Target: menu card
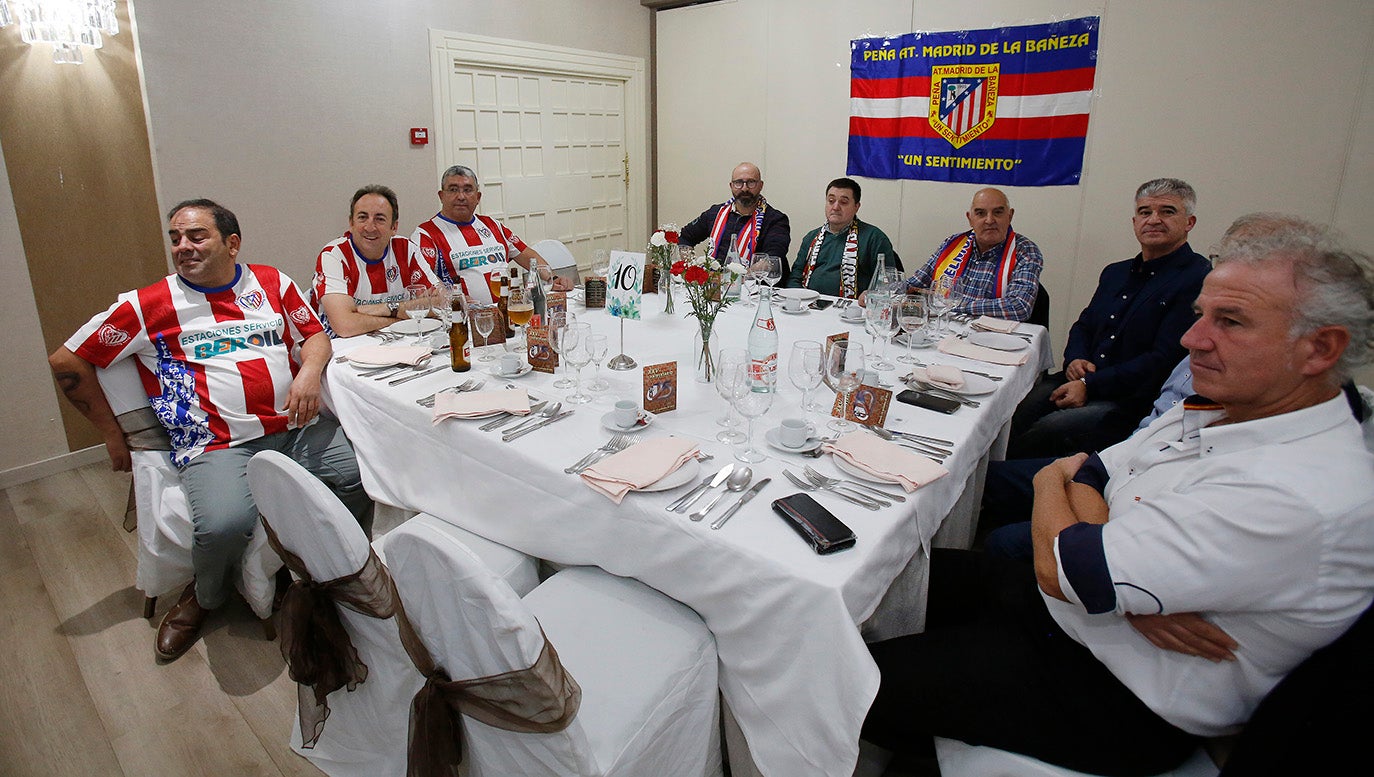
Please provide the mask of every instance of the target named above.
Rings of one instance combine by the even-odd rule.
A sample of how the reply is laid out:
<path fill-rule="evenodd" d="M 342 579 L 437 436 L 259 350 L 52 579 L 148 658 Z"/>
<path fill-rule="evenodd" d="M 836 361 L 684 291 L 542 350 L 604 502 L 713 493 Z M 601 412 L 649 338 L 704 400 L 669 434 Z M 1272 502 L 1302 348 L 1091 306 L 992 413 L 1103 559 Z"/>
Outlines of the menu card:
<path fill-rule="evenodd" d="M 846 419 L 865 426 L 883 426 L 893 397 L 893 391 L 865 384 L 858 387 L 852 394 L 848 406 L 844 402 L 844 394 L 837 393 L 831 412 L 832 416 Z"/>
<path fill-rule="evenodd" d="M 567 292 L 549 292 L 546 296 L 546 316 L 550 319 L 558 315 L 566 314 L 567 308 Z"/>
<path fill-rule="evenodd" d="M 528 356 L 528 360 L 533 370 L 548 374 L 553 374 L 558 364 L 558 355 L 550 345 L 548 328 L 529 326 L 526 329 Z"/>
<path fill-rule="evenodd" d="M 643 408 L 650 413 L 659 413 L 676 410 L 677 361 L 652 365 L 646 365 L 643 370 Z"/>

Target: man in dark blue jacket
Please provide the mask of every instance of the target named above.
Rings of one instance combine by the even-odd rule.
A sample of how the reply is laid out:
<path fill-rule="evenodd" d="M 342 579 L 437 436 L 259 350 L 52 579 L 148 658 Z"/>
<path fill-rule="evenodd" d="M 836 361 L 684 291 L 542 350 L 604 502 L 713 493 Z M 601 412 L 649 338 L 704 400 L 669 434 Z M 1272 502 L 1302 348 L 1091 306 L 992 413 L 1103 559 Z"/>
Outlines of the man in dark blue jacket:
<path fill-rule="evenodd" d="M 1063 371 L 1042 378 L 1019 405 L 1013 418 L 1008 458 L 1059 457 L 1082 451 L 1100 450 L 1126 438 L 1149 409 L 1170 371 L 1185 352 L 1178 339 L 1194 323 L 1193 304 L 1211 264 L 1206 258 L 1192 250 L 1186 239 L 1194 224 L 1195 191 L 1188 183 L 1177 179 L 1163 178 L 1143 183 L 1136 192 L 1133 225 L 1141 250 L 1136 257 L 1104 267 L 1095 294 L 1071 329 L 1065 351 Z"/>

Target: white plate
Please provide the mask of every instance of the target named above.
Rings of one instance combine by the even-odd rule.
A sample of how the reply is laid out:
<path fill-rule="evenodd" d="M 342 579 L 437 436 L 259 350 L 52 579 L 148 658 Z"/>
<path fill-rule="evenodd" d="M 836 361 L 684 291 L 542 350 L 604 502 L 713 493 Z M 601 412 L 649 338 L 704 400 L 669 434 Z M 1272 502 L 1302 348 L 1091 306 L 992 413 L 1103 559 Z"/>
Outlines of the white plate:
<path fill-rule="evenodd" d="M 971 397 L 987 395 L 996 391 L 998 385 L 993 381 L 984 377 L 970 373 L 964 373 L 964 387 L 958 390 L 941 386 L 937 386 L 940 390 Z"/>
<path fill-rule="evenodd" d="M 808 442 L 800 447 L 794 448 L 783 445 L 779 437 L 779 433 L 777 428 L 772 428 L 765 431 L 765 439 L 770 446 L 778 450 L 791 453 L 808 453 L 820 447 L 824 442 L 814 437 L 808 440 Z"/>
<path fill-rule="evenodd" d="M 509 373 L 501 371 L 499 364 L 492 365 L 485 371 L 490 375 L 500 378 L 517 378 L 525 375 L 532 371 L 532 365 L 526 363 L 522 363 L 521 367 L 516 373 Z"/>
<path fill-rule="evenodd" d="M 640 418 L 641 422 L 627 428 L 616 425 L 613 420 L 614 412 L 607 413 L 601 417 L 601 424 L 604 430 L 623 433 L 633 433 L 644 430 L 653 424 L 656 417 L 654 414 L 641 411 Z"/>
<path fill-rule="evenodd" d="M 849 476 L 872 483 L 885 484 L 896 484 L 901 482 L 895 479 L 880 478 L 854 466 L 838 456 L 832 455 L 831 459 L 837 468 Z"/>
<path fill-rule="evenodd" d="M 382 331 L 393 334 L 406 335 L 426 334 L 439 329 L 442 325 L 441 320 L 428 319 L 421 319 L 418 323 L 414 320 L 409 319 L 400 321 L 386 327 Z"/>
<path fill-rule="evenodd" d="M 820 297 L 820 293 L 812 289 L 795 287 L 791 288 L 776 289 L 775 294 L 785 298 L 797 298 L 807 303 Z"/>
<path fill-rule="evenodd" d="M 670 490 L 688 484 L 697 478 L 700 470 L 700 462 L 693 457 L 677 469 L 655 482 L 638 489 L 631 489 L 638 492 L 656 492 Z"/>
<path fill-rule="evenodd" d="M 1027 348 L 1029 343 L 1021 338 L 1006 334 L 991 332 L 974 332 L 968 337 L 968 341 L 973 344 L 1004 351 L 1018 351 Z"/>
<path fill-rule="evenodd" d="M 914 342 L 913 347 L 918 349 L 922 348 L 931 347 L 938 343 L 923 332 L 917 332 L 916 335 L 918 339 Z M 908 336 L 905 332 L 894 335 L 893 343 L 907 348 L 907 340 Z"/>
<path fill-rule="evenodd" d="M 859 307 L 856 303 L 840 312 L 840 320 L 851 323 L 864 323 L 864 308 Z"/>

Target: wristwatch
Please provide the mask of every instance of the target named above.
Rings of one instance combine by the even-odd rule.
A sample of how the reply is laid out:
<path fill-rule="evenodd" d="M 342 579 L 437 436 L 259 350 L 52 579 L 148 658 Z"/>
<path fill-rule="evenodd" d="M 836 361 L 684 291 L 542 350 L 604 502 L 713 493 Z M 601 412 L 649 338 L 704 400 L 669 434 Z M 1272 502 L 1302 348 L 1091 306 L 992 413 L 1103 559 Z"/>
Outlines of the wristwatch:
<path fill-rule="evenodd" d="M 399 304 L 394 301 L 386 303 L 388 310 L 388 315 L 392 318 L 396 318 L 398 313 L 399 308 Z"/>

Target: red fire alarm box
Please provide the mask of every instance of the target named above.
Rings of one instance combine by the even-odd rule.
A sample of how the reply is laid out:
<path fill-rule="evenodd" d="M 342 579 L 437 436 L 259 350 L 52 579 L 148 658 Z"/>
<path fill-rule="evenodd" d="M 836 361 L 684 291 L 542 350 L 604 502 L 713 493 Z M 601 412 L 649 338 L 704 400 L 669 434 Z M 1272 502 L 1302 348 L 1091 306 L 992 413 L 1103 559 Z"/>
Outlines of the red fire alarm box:
<path fill-rule="evenodd" d="M 410 128 L 410 141 L 412 145 L 424 146 L 428 144 L 428 128 Z"/>

